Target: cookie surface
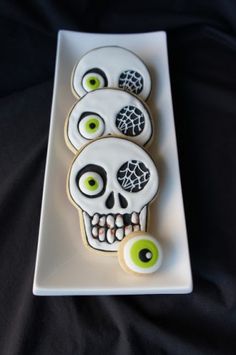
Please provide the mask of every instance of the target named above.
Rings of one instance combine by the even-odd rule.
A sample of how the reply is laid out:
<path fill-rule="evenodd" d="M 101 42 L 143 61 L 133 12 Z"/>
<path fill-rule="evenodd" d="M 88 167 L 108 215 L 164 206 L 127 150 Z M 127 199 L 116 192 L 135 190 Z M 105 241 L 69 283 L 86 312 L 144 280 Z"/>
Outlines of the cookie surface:
<path fill-rule="evenodd" d="M 73 71 L 72 78 L 72 88 L 75 94 L 80 97 L 91 91 L 104 87 L 119 88 L 135 94 L 146 100 L 150 93 L 151 89 L 151 78 L 146 66 L 138 56 L 132 52 L 124 48 L 116 46 L 109 46 L 105 47 L 96 48 L 86 53 L 80 60 Z"/>
<path fill-rule="evenodd" d="M 88 144 L 82 149 L 73 161 L 68 177 L 67 186 L 69 198 L 82 215 L 83 222 L 81 227 L 85 243 L 94 249 L 110 252 L 116 252 L 118 248 L 120 241 L 133 231 L 141 230 L 145 231 L 147 227 L 146 223 L 148 206 L 155 196 L 158 188 L 158 175 L 157 170 L 153 161 L 146 151 L 138 145 L 126 139 L 111 137 L 103 137 Z"/>
<path fill-rule="evenodd" d="M 127 272 L 132 273 L 143 275 L 150 274 L 158 270 L 161 265 L 162 261 L 162 249 L 158 241 L 151 234 L 144 232 L 135 232 L 130 234 L 120 243 L 118 251 L 118 257 L 119 263 L 123 270 Z"/>
<path fill-rule="evenodd" d="M 124 137 L 129 139 L 141 145 L 145 145 L 151 138 L 153 133 L 151 116 L 146 104 L 136 96 L 124 91 L 116 89 L 105 88 L 89 92 L 83 96 L 70 112 L 67 119 L 65 129 L 65 137 L 69 147 L 73 152 L 77 151 L 84 145 L 90 141 L 108 134 Z"/>

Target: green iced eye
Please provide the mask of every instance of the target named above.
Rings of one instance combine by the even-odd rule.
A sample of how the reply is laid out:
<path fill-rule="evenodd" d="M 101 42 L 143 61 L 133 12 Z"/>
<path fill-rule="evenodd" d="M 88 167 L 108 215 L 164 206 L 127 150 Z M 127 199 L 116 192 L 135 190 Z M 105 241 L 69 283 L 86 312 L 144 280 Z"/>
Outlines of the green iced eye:
<path fill-rule="evenodd" d="M 104 131 L 105 127 L 105 125 L 103 119 L 99 116 L 95 114 L 89 114 L 85 116 L 79 121 L 78 128 L 78 129 L 80 133 L 84 138 L 89 139 L 89 140 L 94 139 L 102 135 Z"/>
<path fill-rule="evenodd" d="M 121 243 L 118 253 L 120 265 L 124 267 L 125 271 L 134 272 L 138 274 L 149 274 L 155 272 L 160 266 L 162 262 L 162 249 L 158 241 L 151 234 L 144 232 L 131 232 Z"/>
<path fill-rule="evenodd" d="M 91 75 L 86 78 L 85 85 L 87 87 L 88 91 L 94 90 L 99 88 L 101 86 L 101 82 L 100 78 Z"/>
<path fill-rule="evenodd" d="M 140 239 L 133 244 L 130 250 L 130 255 L 131 259 L 135 265 L 139 266 L 137 267 L 148 268 L 154 266 L 157 261 L 158 257 L 158 250 L 156 246 L 152 241 L 143 239 Z"/>
<path fill-rule="evenodd" d="M 98 194 L 102 191 L 104 187 L 104 183 L 102 178 L 98 173 L 90 171 L 86 172 L 80 176 L 78 184 L 79 184 L 79 188 L 81 191 L 83 193 L 88 196 L 93 196 Z"/>
<path fill-rule="evenodd" d="M 87 133 L 94 133 L 98 131 L 100 124 L 99 120 L 97 118 L 93 117 L 92 117 L 90 118 L 89 118 L 85 124 L 85 129 Z"/>
<path fill-rule="evenodd" d="M 98 180 L 97 180 L 92 176 L 88 176 L 84 181 L 84 186 L 87 190 L 92 191 L 96 191 L 99 187 L 99 185 Z"/>
<path fill-rule="evenodd" d="M 104 77 L 101 72 L 100 74 L 97 69 L 95 72 L 91 71 L 90 71 L 86 74 L 84 76 L 82 80 L 82 84 L 85 90 L 88 92 L 101 88 L 102 88 L 107 85 L 106 84 L 105 77 Z"/>

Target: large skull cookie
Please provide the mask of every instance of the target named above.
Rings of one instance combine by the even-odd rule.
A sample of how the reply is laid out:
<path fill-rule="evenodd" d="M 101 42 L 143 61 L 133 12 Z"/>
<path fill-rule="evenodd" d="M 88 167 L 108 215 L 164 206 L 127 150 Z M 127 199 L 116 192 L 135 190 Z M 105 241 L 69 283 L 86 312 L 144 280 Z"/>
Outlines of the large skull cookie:
<path fill-rule="evenodd" d="M 73 161 L 68 177 L 68 190 L 69 196 L 72 202 L 79 210 L 82 223 L 82 233 L 86 244 L 95 249 L 109 252 L 113 252 L 117 251 L 120 241 L 126 236 L 133 231 L 145 231 L 147 227 L 147 212 L 148 206 L 157 193 L 158 185 L 158 175 L 154 162 L 144 149 L 135 143 L 121 138 L 111 137 L 103 137 L 88 144 L 84 147 Z"/>
<path fill-rule="evenodd" d="M 74 152 L 78 151 L 81 147 L 90 141 L 105 135 L 117 135 L 132 140 L 141 145 L 145 145 L 150 139 L 152 135 L 152 125 L 150 113 L 145 103 L 136 96 L 122 90 L 106 88 L 96 90 L 89 93 L 82 97 L 79 101 L 73 108 L 69 114 L 66 122 L 65 131 L 65 138 L 70 149 Z"/>
<path fill-rule="evenodd" d="M 137 55 L 126 49 L 116 46 L 109 46 L 93 49 L 84 55 L 74 69 L 72 77 L 72 87 L 76 95 L 82 97 L 87 92 L 100 88 L 106 87 L 119 88 L 133 93 L 146 100 L 151 90 L 151 79 L 148 71 L 145 65 Z"/>

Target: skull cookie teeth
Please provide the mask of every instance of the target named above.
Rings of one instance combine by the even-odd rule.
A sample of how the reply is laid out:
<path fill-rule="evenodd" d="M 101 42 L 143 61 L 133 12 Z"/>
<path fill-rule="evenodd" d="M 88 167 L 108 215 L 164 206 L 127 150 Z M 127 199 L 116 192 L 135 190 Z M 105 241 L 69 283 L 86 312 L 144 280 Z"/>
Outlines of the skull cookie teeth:
<path fill-rule="evenodd" d="M 88 144 L 81 150 L 73 162 L 68 177 L 68 191 L 71 199 L 76 208 L 78 208 L 83 221 L 82 227 L 83 231 L 84 242 L 92 248 L 98 250 L 109 252 L 116 252 L 121 241 L 133 231 L 146 231 L 147 208 L 150 203 L 157 193 L 158 183 L 158 176 L 156 168 L 152 160 L 145 150 L 137 144 L 122 138 L 112 137 L 103 137 Z"/>
<path fill-rule="evenodd" d="M 134 212 L 131 214 L 123 214 L 125 215 L 118 214 L 117 216 L 113 215 L 103 216 L 99 216 L 96 214 L 92 217 L 87 215 L 85 218 L 90 220 L 90 224 L 91 232 L 93 238 L 98 238 L 98 231 L 101 225 L 103 228 L 101 232 L 105 231 L 105 237 L 104 242 L 107 242 L 111 244 L 117 240 L 122 240 L 124 236 L 133 231 L 145 230 L 145 220 L 141 221 L 139 217 L 139 213 Z M 98 221 L 95 225 L 94 221 Z M 102 224 L 100 223 L 102 219 Z"/>

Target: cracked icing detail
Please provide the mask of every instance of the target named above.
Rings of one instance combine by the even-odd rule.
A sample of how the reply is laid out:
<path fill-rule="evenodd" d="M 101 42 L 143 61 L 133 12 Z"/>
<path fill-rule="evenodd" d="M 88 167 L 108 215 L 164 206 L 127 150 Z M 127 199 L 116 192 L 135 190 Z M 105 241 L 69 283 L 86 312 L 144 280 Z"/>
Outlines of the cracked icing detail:
<path fill-rule="evenodd" d="M 119 131 L 128 136 L 138 136 L 143 131 L 145 124 L 145 118 L 142 112 L 137 107 L 129 105 L 130 106 L 126 106 L 117 114 L 116 119 L 116 125 L 119 130 Z"/>
<path fill-rule="evenodd" d="M 139 161 L 133 160 L 131 160 L 122 165 L 119 170 L 117 174 L 117 178 L 119 182 L 123 189 L 129 192 L 137 192 L 142 190 L 148 182 L 150 177 L 150 172 L 147 168 L 144 163 Z"/>
<path fill-rule="evenodd" d="M 142 91 L 143 87 L 143 78 L 139 72 L 132 70 L 127 70 L 123 72 L 122 72 L 119 79 L 119 88 L 121 88 L 128 91 L 133 93 L 137 95 Z"/>
<path fill-rule="evenodd" d="M 82 57 L 80 59 L 79 63 L 77 64 L 73 73 L 72 84 L 74 92 L 80 97 L 84 96 L 88 90 L 89 91 L 106 86 L 112 88 L 120 88 L 134 93 L 138 95 L 143 99 L 146 100 L 150 93 L 151 89 L 151 78 L 146 66 L 140 58 L 134 53 L 124 48 L 116 46 L 107 46 L 105 47 L 96 48 L 88 52 Z"/>

